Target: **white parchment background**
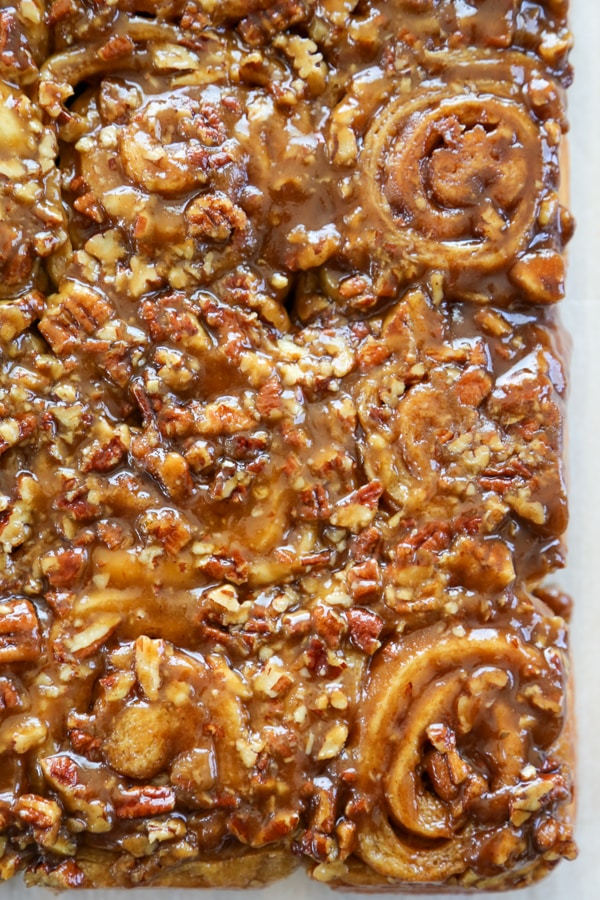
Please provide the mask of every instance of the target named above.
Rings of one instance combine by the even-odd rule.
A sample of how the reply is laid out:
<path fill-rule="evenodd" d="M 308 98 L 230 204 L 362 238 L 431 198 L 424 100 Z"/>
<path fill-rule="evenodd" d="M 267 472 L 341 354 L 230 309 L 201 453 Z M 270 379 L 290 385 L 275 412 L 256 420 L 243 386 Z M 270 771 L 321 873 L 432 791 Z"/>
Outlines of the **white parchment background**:
<path fill-rule="evenodd" d="M 579 748 L 577 837 L 581 855 L 574 863 L 563 863 L 543 882 L 526 890 L 506 892 L 501 896 L 507 900 L 600 900 L 600 4 L 599 0 L 572 0 L 572 27 L 577 41 L 572 57 L 577 76 L 570 94 L 571 199 L 578 226 L 570 252 L 569 295 L 562 314 L 573 340 L 570 411 L 570 497 L 571 513 L 569 569 L 560 579 L 576 600 L 572 634 L 572 651 L 576 680 Z M 275 900 L 281 896 L 296 900 L 333 900 L 341 895 L 306 879 L 303 873 L 297 873 L 291 879 L 263 890 L 254 890 L 243 893 L 244 900 Z M 133 896 L 147 900 L 189 900 L 192 891 L 147 889 L 129 893 L 109 890 L 76 892 L 76 900 L 132 900 Z M 27 891 L 17 879 L 0 886 L 0 900 L 48 900 L 49 893 L 38 888 Z M 199 900 L 239 900 L 241 894 L 227 891 L 204 891 Z"/>

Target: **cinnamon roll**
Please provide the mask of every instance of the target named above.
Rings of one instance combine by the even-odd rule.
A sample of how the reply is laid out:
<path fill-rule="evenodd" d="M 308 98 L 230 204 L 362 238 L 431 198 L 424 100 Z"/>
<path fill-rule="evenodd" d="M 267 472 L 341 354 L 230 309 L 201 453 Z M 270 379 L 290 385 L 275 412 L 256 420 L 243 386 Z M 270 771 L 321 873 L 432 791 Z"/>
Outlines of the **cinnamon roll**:
<path fill-rule="evenodd" d="M 414 58 L 406 82 L 384 79 L 376 86 L 382 105 L 369 111 L 369 119 L 353 105 L 365 90 L 365 83 L 357 83 L 332 116 L 332 138 L 336 157 L 346 164 L 339 142 L 351 138 L 358 161 L 355 193 L 362 195 L 346 249 L 351 259 L 367 257 L 372 240 L 381 241 L 380 267 L 384 258 L 393 279 L 408 282 L 431 270 L 441 273 L 447 294 L 484 303 L 489 296 L 502 303 L 518 294 L 534 302 L 556 302 L 564 295 L 564 264 L 560 253 L 570 227 L 557 199 L 558 137 L 563 119 L 561 89 L 552 83 L 527 56 L 509 53 L 504 63 L 477 54 L 454 63 L 443 53 L 446 69 L 436 53 L 426 53 L 422 61 Z M 409 89 L 419 63 L 428 67 L 431 81 L 426 78 L 417 93 Z M 556 230 L 549 230 L 548 214 Z"/>
<path fill-rule="evenodd" d="M 13 0 L 0 4 L 0 876 L 54 888 L 155 886 L 260 887 L 302 865 L 313 879 L 338 887 L 409 890 L 496 889 L 528 884 L 574 854 L 572 712 L 568 649 L 569 599 L 544 581 L 564 564 L 567 509 L 562 458 L 566 385 L 563 342 L 554 307 L 564 292 L 564 250 L 573 222 L 558 196 L 570 41 L 564 0 L 114 0 Z"/>
<path fill-rule="evenodd" d="M 532 867 L 530 846 L 543 847 L 550 861 L 556 852 L 571 854 L 569 832 L 551 816 L 556 799 L 570 795 L 568 775 L 553 755 L 563 726 L 564 708 L 565 658 L 557 651 L 548 653 L 548 645 L 557 643 L 555 630 L 561 624 L 543 620 L 534 627 L 535 638 L 531 641 L 508 629 L 433 626 L 386 646 L 372 669 L 354 739 L 358 773 L 356 791 L 367 798 L 368 811 L 357 823 L 358 855 L 379 874 L 409 882 L 451 882 L 468 885 L 480 876 L 487 887 L 499 882 L 498 874 L 510 868 L 510 884 L 518 884 Z M 545 840 L 550 832 L 556 842 L 551 847 Z M 543 854 L 535 865 L 545 867 Z"/>

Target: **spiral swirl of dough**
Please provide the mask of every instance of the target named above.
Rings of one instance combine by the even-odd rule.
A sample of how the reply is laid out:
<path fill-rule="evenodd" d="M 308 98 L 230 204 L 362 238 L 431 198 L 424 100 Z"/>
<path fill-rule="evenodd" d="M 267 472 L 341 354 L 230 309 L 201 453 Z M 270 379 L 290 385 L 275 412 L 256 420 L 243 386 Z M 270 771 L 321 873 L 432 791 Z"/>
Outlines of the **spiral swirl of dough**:
<path fill-rule="evenodd" d="M 445 262 L 454 271 L 468 270 L 483 274 L 497 270 L 527 247 L 536 221 L 545 167 L 538 126 L 524 103 L 502 82 L 482 81 L 429 89 L 415 95 L 398 96 L 385 107 L 365 136 L 361 165 L 372 187 L 372 200 L 387 231 L 392 227 L 391 242 L 406 256 L 431 267 Z"/>
<path fill-rule="evenodd" d="M 62 99 L 60 90 L 55 90 L 55 98 L 64 100 L 73 94 L 75 87 L 84 80 L 114 69 L 114 57 L 102 50 L 106 43 L 100 40 L 92 44 L 71 47 L 48 57 L 41 69 L 42 88 L 46 84 L 53 84 L 63 89 Z M 114 23 L 115 36 L 125 41 L 133 52 L 135 43 L 139 45 L 138 50 L 150 41 L 160 45 L 170 42 L 177 43 L 181 36 L 179 30 L 167 24 L 151 21 L 144 18 L 133 17 L 127 20 L 117 16 Z M 40 90 L 40 102 L 53 118 L 58 117 L 60 106 L 55 107 L 46 101 L 45 93 Z M 141 69 L 151 61 L 148 55 L 141 56 L 137 51 L 134 65 L 128 63 L 127 68 Z M 125 58 L 129 55 L 124 53 Z"/>
<path fill-rule="evenodd" d="M 544 627 L 533 643 L 526 643 L 522 635 L 507 629 L 474 627 L 451 630 L 438 624 L 388 645 L 375 665 L 366 693 L 367 699 L 354 741 L 361 792 L 370 797 L 384 796 L 372 812 L 358 826 L 358 855 L 375 871 L 387 877 L 414 882 L 438 882 L 464 873 L 485 845 L 488 857 L 499 866 L 516 867 L 526 862 L 529 833 L 539 827 L 539 817 L 559 790 L 562 776 L 546 774 L 543 768 L 544 753 L 560 735 L 563 719 L 563 662 L 559 654 L 544 649 L 548 631 Z"/>

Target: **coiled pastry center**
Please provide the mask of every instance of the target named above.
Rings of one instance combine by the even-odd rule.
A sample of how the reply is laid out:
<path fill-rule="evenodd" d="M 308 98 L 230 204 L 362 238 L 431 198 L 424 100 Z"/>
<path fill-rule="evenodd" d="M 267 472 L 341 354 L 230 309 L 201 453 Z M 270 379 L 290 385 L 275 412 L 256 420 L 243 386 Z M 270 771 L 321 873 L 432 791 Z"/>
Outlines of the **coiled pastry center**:
<path fill-rule="evenodd" d="M 423 880 L 424 870 L 433 881 L 464 871 L 469 864 L 464 854 L 475 831 L 486 841 L 496 828 L 503 830 L 507 852 L 517 860 L 526 850 L 519 828 L 526 822 L 536 829 L 536 818 L 563 787 L 560 774 L 545 772 L 542 753 L 560 731 L 563 713 L 561 689 L 563 676 L 559 655 L 547 656 L 534 644 L 526 644 L 517 634 L 494 629 L 458 629 L 458 634 L 436 625 L 387 648 L 373 674 L 358 742 L 360 781 L 367 796 L 382 791 L 380 811 L 360 825 L 360 854 L 379 872 L 411 880 Z M 414 839 L 431 842 L 418 847 L 411 845 Z"/>
<path fill-rule="evenodd" d="M 416 700 L 405 721 L 403 741 L 399 744 L 385 781 L 386 801 L 392 820 L 409 832 L 428 839 L 449 838 L 460 828 L 466 808 L 473 809 L 474 801 L 494 788 L 493 781 L 471 763 L 463 745 L 473 743 L 473 732 L 478 751 L 484 756 L 489 755 L 491 744 L 486 738 L 496 731 L 503 736 L 501 743 L 505 752 L 497 755 L 497 770 L 494 774 L 496 785 L 504 787 L 518 783 L 520 769 L 527 763 L 527 740 L 519 731 L 509 674 L 501 668 L 486 665 L 470 677 L 460 668 L 433 682 Z M 480 804 L 486 806 L 492 802 L 489 797 Z"/>
<path fill-rule="evenodd" d="M 444 208 L 474 207 L 480 204 L 483 197 L 488 198 L 501 207 L 508 209 L 516 202 L 525 185 L 527 170 L 516 135 L 509 129 L 493 126 L 487 129 L 481 123 L 467 129 L 455 116 L 440 123 L 436 142 L 424 164 L 424 183 L 432 201 Z"/>
<path fill-rule="evenodd" d="M 488 93 L 493 87 L 483 82 L 479 91 L 465 88 L 457 93 L 444 89 L 431 91 L 412 100 L 400 97 L 387 106 L 365 139 L 364 160 L 375 187 L 375 201 L 386 218 L 390 216 L 396 228 L 396 241 L 406 243 L 425 263 L 434 264 L 442 244 L 450 264 L 489 271 L 498 268 L 509 256 L 518 254 L 526 245 L 535 222 L 538 185 L 542 178 L 543 161 L 536 127 L 525 105 L 510 97 Z"/>

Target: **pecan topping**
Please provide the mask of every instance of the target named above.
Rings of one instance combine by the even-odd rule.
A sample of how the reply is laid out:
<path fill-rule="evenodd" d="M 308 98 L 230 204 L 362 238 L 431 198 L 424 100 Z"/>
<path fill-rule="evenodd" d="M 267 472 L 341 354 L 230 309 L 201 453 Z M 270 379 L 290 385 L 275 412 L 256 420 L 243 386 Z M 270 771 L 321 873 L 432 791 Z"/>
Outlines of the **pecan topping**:
<path fill-rule="evenodd" d="M 38 619 L 34 606 L 30 601 L 22 599 L 0 603 L 0 663 L 21 662 L 35 662 L 39 657 L 41 650 L 41 636 Z"/>
<path fill-rule="evenodd" d="M 573 854 L 567 624 L 571 602 L 545 582 L 563 563 L 567 510 L 563 464 L 565 376 L 556 306 L 565 291 L 565 248 L 574 226 L 559 189 L 570 49 L 566 0 L 8 0 L 0 11 L 0 879 L 26 869 L 26 883 L 54 888 L 155 886 L 260 887 L 306 861 L 315 880 L 343 889 L 507 889 L 529 883 Z"/>

